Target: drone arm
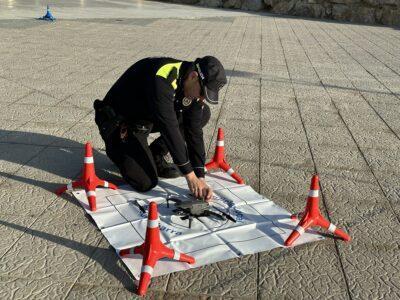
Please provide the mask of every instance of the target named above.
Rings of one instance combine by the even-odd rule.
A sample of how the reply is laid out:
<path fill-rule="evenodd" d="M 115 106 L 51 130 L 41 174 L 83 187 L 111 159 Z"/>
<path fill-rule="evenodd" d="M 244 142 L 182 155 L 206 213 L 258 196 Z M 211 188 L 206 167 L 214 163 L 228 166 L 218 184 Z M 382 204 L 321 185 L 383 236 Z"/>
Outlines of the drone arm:
<path fill-rule="evenodd" d="M 218 211 L 225 217 L 229 220 L 235 223 L 236 223 L 236 221 L 232 216 L 227 213 L 226 213 L 223 211 L 214 206 L 211 206 Z"/>

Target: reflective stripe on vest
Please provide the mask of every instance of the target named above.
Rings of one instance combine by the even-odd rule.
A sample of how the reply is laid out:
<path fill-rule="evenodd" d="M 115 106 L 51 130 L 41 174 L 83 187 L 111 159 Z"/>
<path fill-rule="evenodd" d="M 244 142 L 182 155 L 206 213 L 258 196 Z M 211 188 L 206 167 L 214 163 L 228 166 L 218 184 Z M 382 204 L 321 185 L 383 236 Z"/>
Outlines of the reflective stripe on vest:
<path fill-rule="evenodd" d="M 179 75 L 179 70 L 182 64 L 182 62 L 178 62 L 180 63 L 169 63 L 164 65 L 157 71 L 156 75 L 164 78 L 167 79 L 171 71 L 175 68 L 177 69 L 177 79 Z M 177 81 L 175 78 L 171 83 L 172 86 L 176 91 L 177 87 Z"/>

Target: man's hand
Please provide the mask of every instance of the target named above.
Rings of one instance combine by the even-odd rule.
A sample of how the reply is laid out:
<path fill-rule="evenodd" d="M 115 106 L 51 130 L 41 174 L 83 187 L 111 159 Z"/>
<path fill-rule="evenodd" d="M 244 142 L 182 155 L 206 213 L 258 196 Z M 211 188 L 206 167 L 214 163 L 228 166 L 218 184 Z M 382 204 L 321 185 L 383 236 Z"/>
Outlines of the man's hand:
<path fill-rule="evenodd" d="M 211 200 L 213 193 L 212 188 L 207 185 L 204 178 L 198 178 L 193 171 L 192 172 L 186 175 L 185 174 L 186 181 L 187 179 L 188 186 L 193 195 L 197 198 L 204 198 L 207 202 Z"/>
<path fill-rule="evenodd" d="M 205 200 L 206 201 L 208 202 L 212 200 L 213 192 L 212 188 L 207 184 L 204 177 L 200 177 L 199 180 L 204 183 L 206 189 L 205 190 L 205 194 L 203 196 Z"/>

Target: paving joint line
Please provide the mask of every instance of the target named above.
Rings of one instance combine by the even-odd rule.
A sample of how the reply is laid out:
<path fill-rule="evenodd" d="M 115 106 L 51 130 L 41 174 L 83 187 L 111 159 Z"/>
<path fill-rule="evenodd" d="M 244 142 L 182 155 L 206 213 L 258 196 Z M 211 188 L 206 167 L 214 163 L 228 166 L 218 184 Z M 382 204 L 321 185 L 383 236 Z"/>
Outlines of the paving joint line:
<path fill-rule="evenodd" d="M 101 236 L 100 237 L 98 241 L 93 247 L 96 248 L 92 253 L 90 257 L 89 256 L 86 262 L 81 270 L 77 275 L 75 280 L 71 285 L 69 289 L 66 293 L 64 298 L 62 299 L 67 299 L 68 296 L 77 282 L 80 276 L 85 269 L 91 259 L 96 251 L 96 250 L 103 239 L 105 237 Z"/>
<path fill-rule="evenodd" d="M 77 108 L 79 108 L 79 106 L 69 102 L 68 99 L 77 94 L 90 85 L 97 81 L 103 77 L 108 73 L 109 73 L 122 66 L 122 64 L 117 66 L 109 70 L 104 72 L 97 78 L 91 81 L 80 88 L 73 93 L 65 97 L 56 103 L 55 103 L 54 107 L 58 106 L 61 103 L 65 101 L 69 104 Z M 139 54 L 139 51 L 138 52 Z"/>
<path fill-rule="evenodd" d="M 379 49 L 385 52 L 397 60 L 399 60 L 399 58 L 395 56 L 395 55 L 388 51 L 382 48 L 372 40 L 367 38 L 369 36 L 366 36 L 359 31 L 354 30 L 354 28 L 349 27 L 350 30 L 354 32 L 354 34 L 358 34 L 362 36 L 364 38 L 369 42 L 375 46 Z M 373 32 L 371 35 L 375 35 Z M 370 32 L 369 30 L 368 32 Z"/>
<path fill-rule="evenodd" d="M 333 241 L 338 258 L 342 273 L 346 285 L 348 298 L 352 300 L 352 296 L 350 291 L 350 287 L 349 280 L 345 271 L 344 264 L 342 258 L 340 254 L 340 250 L 338 246 L 338 242 L 335 238 Z M 295 97 L 298 108 L 299 113 L 305 133 L 310 152 L 313 162 L 316 173 L 319 174 L 318 169 L 312 149 L 310 140 L 308 134 L 301 112 L 297 97 Z M 332 103 L 332 99 L 326 89 L 319 75 L 316 71 L 314 66 L 303 45 L 300 41 L 293 28 L 288 21 L 290 28 L 297 40 L 297 41 L 303 50 L 305 55 L 307 58 L 319 80 L 321 85 L 323 86 L 325 91 L 329 96 Z M 324 188 L 323 184 L 320 183 L 320 188 L 322 201 L 326 212 L 328 212 L 328 206 L 326 202 Z M 331 224 L 332 223 L 329 214 L 326 215 Z M 339 111 L 334 103 L 334 105 L 337 110 L 340 117 L 341 117 Z"/>
<path fill-rule="evenodd" d="M 380 31 L 381 36 L 383 36 L 388 39 L 385 40 L 386 43 L 390 43 L 389 39 L 395 38 L 386 30 L 390 28 L 384 27 L 385 31 Z M 380 36 L 373 30 L 380 27 L 374 27 L 374 29 L 366 27 L 365 30 L 376 36 Z M 391 44 L 392 46 L 397 47 L 396 44 Z M 380 29 L 382 29 L 381 27 Z M 369 29 L 371 30 L 368 30 Z"/>
<path fill-rule="evenodd" d="M 332 40 L 342 49 L 347 53 L 349 57 L 350 57 L 355 61 L 369 74 L 382 86 L 388 91 L 389 91 L 389 95 L 392 95 L 400 100 L 400 95 L 397 94 L 392 91 L 382 82 L 373 74 L 362 65 L 358 60 L 354 58 L 352 54 L 346 49 L 335 39 L 330 35 L 321 27 L 320 27 L 322 31 L 324 31 L 327 36 Z M 371 91 L 374 93 L 377 93 L 373 91 Z M 366 89 L 365 92 L 368 92 Z M 347 37 L 346 37 L 347 39 L 349 38 Z"/>
<path fill-rule="evenodd" d="M 23 87 L 28 89 L 31 90 L 31 93 L 37 92 L 45 95 L 55 99 L 56 100 L 60 100 L 49 94 L 47 92 L 41 91 L 37 89 L 20 82 L 13 79 L 8 78 L 0 75 L 0 79 L 1 78 L 5 80 L 13 83 L 16 84 L 23 86 Z M 53 64 L 55 65 L 51 65 L 50 67 L 52 66 L 59 65 L 57 64 Z M 18 78 L 20 79 L 24 79 L 27 77 L 22 77 L 24 78 Z M 20 98 L 17 102 L 20 100 L 21 100 Z"/>
<path fill-rule="evenodd" d="M 212 38 L 212 34 L 211 36 L 212 31 L 210 30 L 206 30 L 206 31 L 199 40 L 201 40 L 206 46 L 208 43 L 206 41 L 207 38 L 210 39 Z M 186 56 L 189 61 L 190 58 L 197 49 L 197 46 L 194 46 L 190 51 L 190 53 Z M 191 32 L 191 35 L 194 32 L 194 31 L 199 28 L 194 28 Z"/>
<path fill-rule="evenodd" d="M 194 46 L 190 51 L 189 49 L 189 54 L 186 55 L 186 59 L 189 60 L 192 55 L 195 51 L 197 47 L 198 46 Z M 199 26 L 197 27 L 193 27 L 189 34 L 189 36 L 193 36 L 197 29 L 202 28 Z M 205 37 L 205 33 L 202 37 L 203 38 Z M 201 40 L 203 39 L 198 39 Z"/>
<path fill-rule="evenodd" d="M 172 273 L 168 273 L 167 281 L 165 287 L 165 292 L 167 292 L 168 288 L 172 275 Z"/>
<path fill-rule="evenodd" d="M 34 219 L 30 225 L 26 226 L 24 230 L 20 235 L 11 245 L 0 257 L 1 260 L 13 247 L 22 237 L 27 231 L 30 227 L 34 225 L 34 224 L 37 220 L 44 212 L 43 210 L 36 218 L 31 217 Z M 1 182 L 0 184 L 1 186 L 3 182 Z M 4 226 L 6 225 L 2 225 L 0 226 Z"/>
<path fill-rule="evenodd" d="M 222 103 L 218 114 L 215 123 L 216 124 L 212 136 L 208 149 L 210 149 L 208 151 L 209 153 L 213 140 L 213 138 L 216 134 L 218 126 L 218 124 L 221 118 L 222 112 L 223 114 L 223 109 L 227 100 L 226 101 L 226 96 L 228 92 L 228 88 L 229 88 L 232 75 L 231 75 L 228 80 L 227 87 L 225 93 L 223 97 L 223 101 Z M 246 19 L 246 23 L 245 28 L 243 31 L 242 42 L 241 40 L 240 46 L 239 46 L 237 51 L 234 65 L 232 69 L 232 71 L 235 69 L 240 51 L 240 50 L 242 47 L 245 35 L 245 33 L 247 30 L 248 23 L 248 19 Z M 229 26 L 232 27 L 234 22 L 231 22 L 233 23 Z"/>
<path fill-rule="evenodd" d="M 400 219 L 395 210 L 390 200 L 386 195 L 379 181 L 371 167 L 368 162 L 364 154 L 357 143 L 357 142 L 349 127 L 348 126 L 335 102 L 328 91 L 327 90 L 320 77 L 309 57 L 304 47 L 297 36 L 293 29 L 292 30 L 303 49 L 309 61 L 313 68 L 315 73 L 318 77 L 327 94 L 328 94 L 331 101 L 335 108 L 337 109 L 339 117 L 340 117 L 347 130 L 351 136 L 359 151 L 364 160 L 373 176 L 374 176 L 375 180 L 379 187 L 384 197 L 386 198 L 394 216 L 396 217 L 399 223 L 400 223 Z M 326 207 L 327 207 L 325 201 L 326 200 L 323 201 Z M 335 246 L 336 244 L 336 240 L 335 242 Z"/>
<path fill-rule="evenodd" d="M 23 127 L 29 123 L 35 118 L 33 116 L 32 118 L 25 122 L 19 125 L 15 128 L 11 130 L 10 129 L 8 133 L 7 133 L 2 136 L 0 136 L 0 139 L 3 139 L 9 135 Z M 0 140 L 0 144 L 9 144 L 5 142 L 1 142 Z M 27 145 L 29 145 L 28 143 Z"/>
<path fill-rule="evenodd" d="M 5 176 L 7 179 L 3 181 L 0 182 L 0 186 L 4 184 L 9 179 L 25 166 L 30 162 L 37 157 L 52 145 L 57 142 L 53 141 L 55 142 L 53 142 L 46 146 L 43 146 L 43 149 L 42 149 L 35 155 L 26 161 L 17 169 L 13 172 L 10 173 L 6 176 Z M 90 112 L 87 114 L 78 121 L 71 126 L 65 130 L 63 134 L 61 134 L 61 137 L 72 128 L 88 115 L 90 114 Z M 30 122 L 28 120 L 28 122 L 26 124 Z M 60 147 L 55 146 L 58 148 Z M 4 144 L 9 144 L 7 143 L 6 143 Z M 46 209 L 48 208 L 47 206 Z"/>
<path fill-rule="evenodd" d="M 35 91 L 34 90 L 30 90 L 27 94 L 21 97 L 20 97 L 13 102 L 9 102 L 9 106 L 8 104 L 7 107 L 13 106 L 14 105 L 19 103 L 17 102 L 21 102 L 20 101 L 35 93 Z"/>
<path fill-rule="evenodd" d="M 67 102 L 68 104 L 81 109 L 81 107 L 68 101 L 68 99 L 77 94 L 84 89 L 95 82 L 102 78 L 107 74 L 112 72 L 117 69 L 125 65 L 125 61 L 123 64 L 120 64 L 114 67 L 109 70 L 105 71 L 97 78 L 91 81 L 80 88 L 71 94 L 63 98 L 56 103 L 55 106 L 57 106 L 63 102 Z M 133 56 L 137 58 L 140 57 L 141 51 L 143 50 L 138 50 Z M 143 49 L 150 45 L 150 43 L 145 41 Z M 92 48 L 97 50 L 99 50 L 96 48 Z M 172 34 L 171 32 L 170 35 Z M 93 112 L 93 107 L 92 110 Z"/>
<path fill-rule="evenodd" d="M 112 72 L 117 69 L 125 65 L 125 61 L 123 64 L 118 64 L 120 65 L 115 66 L 109 70 L 105 71 L 97 78 L 91 81 L 75 91 L 71 94 L 66 96 L 57 102 L 54 106 L 57 106 L 64 101 L 65 101 L 69 104 L 74 106 L 78 108 L 80 108 L 79 106 L 69 102 L 68 99 L 77 94 L 85 88 L 102 78 L 107 74 Z M 142 50 L 138 50 L 133 56 L 136 57 L 140 56 Z M 150 43 L 146 44 L 144 45 L 146 46 L 150 45 L 148 44 Z"/>
<path fill-rule="evenodd" d="M 365 155 L 360 147 L 357 142 L 355 138 L 347 124 L 344 120 L 344 119 L 340 113 L 340 112 L 332 98 L 328 91 L 327 91 L 332 102 L 338 111 L 338 113 L 343 122 L 346 127 L 346 128 L 350 134 L 358 149 L 358 150 L 363 158 L 369 169 L 379 187 L 381 191 L 381 192 L 388 202 L 389 206 L 391 209 L 398 222 L 400 223 L 400 216 L 397 214 L 395 209 L 392 203 L 376 175 L 372 167 L 369 163 Z M 337 44 L 338 42 L 332 38 Z"/>
<path fill-rule="evenodd" d="M 259 158 L 258 169 L 259 167 L 258 174 L 258 192 L 261 193 L 261 174 L 262 174 L 261 170 L 262 164 L 261 165 L 262 151 L 262 96 L 262 81 L 263 63 L 262 65 L 263 59 L 263 17 L 261 16 L 259 17 L 260 21 L 260 75 L 259 79 L 260 83 L 259 92 Z M 260 298 L 259 281 L 260 283 L 260 253 L 257 253 L 257 268 L 256 291 L 256 296 L 257 300 L 261 299 Z"/>
<path fill-rule="evenodd" d="M 62 145 L 58 145 L 54 144 L 54 142 L 50 144 L 42 144 L 30 143 L 16 142 L 0 141 L 0 145 L 18 145 L 31 146 L 44 147 L 53 148 L 72 149 L 82 149 L 82 146 L 76 146 Z M 95 148 L 98 150 L 105 151 L 105 148 L 99 147 Z M 68 131 L 70 128 L 66 130 Z M 77 125 L 76 123 L 74 126 Z"/>
<path fill-rule="evenodd" d="M 397 46 L 396 43 L 391 43 L 393 38 L 395 38 L 391 35 L 385 30 L 380 32 L 380 35 L 376 33 L 373 29 L 366 27 L 368 28 L 365 28 L 366 31 L 374 35 L 375 36 L 380 37 L 382 41 L 383 39 L 385 43 L 390 44 L 392 48 L 396 48 L 400 46 L 400 38 Z M 381 37 L 387 38 L 385 39 L 381 38 Z M 368 30 L 369 29 L 371 30 Z"/>
<path fill-rule="evenodd" d="M 54 108 L 56 104 L 57 106 L 57 108 L 62 107 L 66 108 L 70 106 L 64 105 L 66 106 L 58 106 L 58 105 L 61 102 L 58 102 L 53 105 L 52 104 L 40 104 L 40 107 L 49 108 Z M 16 104 L 20 106 L 33 107 L 38 107 L 38 104 L 36 103 L 13 103 L 13 105 Z M 84 107 L 82 106 L 78 106 L 74 104 L 68 102 L 68 104 L 74 106 L 79 109 L 82 110 L 93 110 L 93 108 Z M 58 123 L 55 121 L 38 121 L 36 122 L 47 123 Z M 10 120 L 8 119 L 1 119 L 4 120 Z M 63 99 L 62 101 L 64 101 Z"/>
<path fill-rule="evenodd" d="M 397 93 L 395 93 L 390 89 L 380 80 L 373 74 L 362 65 L 356 58 L 335 39 L 322 28 L 324 27 L 320 27 L 324 32 L 336 42 L 339 46 L 341 48 L 355 61 L 369 74 L 373 77 L 392 94 L 397 98 L 400 99 L 400 98 Z M 400 76 L 400 74 L 398 73 L 390 67 L 388 65 L 377 58 L 372 54 L 357 44 L 355 44 L 356 46 L 367 53 L 380 63 L 386 67 L 398 76 Z M 340 33 L 344 36 L 349 40 L 352 41 L 348 36 L 341 31 L 339 30 L 335 30 Z"/>
<path fill-rule="evenodd" d="M 321 27 L 320 27 L 327 35 L 328 36 L 342 49 L 355 61 L 369 74 L 380 84 L 386 89 L 390 92 L 391 95 L 400 100 L 400 96 L 399 96 L 388 88 L 384 83 L 379 80 L 376 76 L 369 71 L 356 59 L 335 39 L 330 35 Z M 400 139 L 399 137 L 389 125 L 387 125 L 390 130 Z M 365 98 L 363 95 L 362 96 L 368 104 L 370 104 L 369 103 Z M 377 114 L 383 121 L 383 118 L 377 113 Z M 357 89 L 360 94 L 362 93 Z M 371 109 L 372 107 L 375 112 L 375 110 L 372 106 Z M 386 124 L 387 124 L 385 120 L 384 122 Z"/>
<path fill-rule="evenodd" d="M 282 48 L 285 59 L 287 69 L 295 99 L 299 115 L 305 135 L 307 142 L 309 150 L 313 163 L 315 172 L 318 174 L 318 170 L 314 155 L 312 149 L 311 144 L 301 111 L 297 96 L 292 81 L 292 77 L 288 66 L 284 48 L 282 44 L 278 28 L 277 29 Z M 346 285 L 346 289 L 347 295 L 351 300 L 352 298 L 350 291 L 350 288 L 347 276 L 346 275 L 344 267 L 336 239 L 332 242 L 334 244 L 341 270 L 342 275 Z M 312 66 L 315 72 L 314 66 L 312 64 L 309 58 L 293 29 L 289 21 L 287 21 L 289 27 L 293 33 L 297 40 L 297 41 L 302 48 L 305 54 Z M 326 212 L 327 210 L 327 205 L 325 199 L 324 190 L 322 185 L 320 184 L 321 195 L 322 201 Z M 329 214 L 327 214 L 328 220 L 331 221 Z M 275 22 L 276 28 L 277 26 Z"/>
<path fill-rule="evenodd" d="M 52 201 L 49 205 L 44 208 L 41 213 L 39 213 L 32 223 L 29 226 L 25 227 L 25 229 L 18 239 L 15 240 L 15 241 L 10 247 L 0 258 L 0 259 L 4 257 L 12 248 L 22 237 L 26 232 L 27 231 L 34 225 L 37 221 L 51 206 L 55 204 L 56 201 Z M 54 200 L 58 198 L 58 196 L 55 196 L 51 199 L 55 199 Z M 2 181 L 0 185 L 2 185 L 5 183 L 3 182 Z"/>
<path fill-rule="evenodd" d="M 395 39 L 399 41 L 400 43 L 400 36 L 395 35 L 397 34 L 392 34 L 392 32 L 388 31 L 387 30 L 387 35 L 384 36 L 390 36 L 390 37 Z"/>
<path fill-rule="evenodd" d="M 337 63 L 337 62 L 321 44 L 320 42 L 304 23 L 303 21 L 302 23 L 303 25 L 310 34 L 318 44 L 321 49 L 322 50 L 326 53 L 333 63 L 334 63 L 339 66 L 339 68 L 344 76 L 345 76 L 354 88 L 358 93 L 365 101 L 381 120 L 390 130 L 400 141 L 400 137 L 375 108 L 365 97 L 363 93 L 356 87 L 351 79 L 346 74 L 343 70 L 340 64 Z"/>
<path fill-rule="evenodd" d="M 393 69 L 385 62 L 376 57 L 376 56 L 366 49 L 362 47 L 357 43 L 356 42 L 355 43 L 356 39 L 353 39 L 346 34 L 346 33 L 341 30 L 337 29 L 338 28 L 337 24 L 335 27 L 336 31 L 340 32 L 343 35 L 350 40 L 354 42 L 352 43 L 367 53 L 389 69 L 393 72 L 399 76 L 400 76 L 400 75 L 397 71 Z M 395 56 L 388 52 L 378 47 L 378 49 L 382 50 L 387 53 L 393 56 L 397 59 Z M 370 42 L 375 45 L 374 43 L 367 39 Z"/>

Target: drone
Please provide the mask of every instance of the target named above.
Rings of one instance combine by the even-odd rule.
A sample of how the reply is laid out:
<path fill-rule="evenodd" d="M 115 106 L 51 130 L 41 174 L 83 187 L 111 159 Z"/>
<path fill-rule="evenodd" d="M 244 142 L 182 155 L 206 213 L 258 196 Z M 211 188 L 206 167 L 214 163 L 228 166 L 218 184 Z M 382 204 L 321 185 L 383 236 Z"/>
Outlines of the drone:
<path fill-rule="evenodd" d="M 203 198 L 197 198 L 192 200 L 186 201 L 170 197 L 167 200 L 167 208 L 169 208 L 169 201 L 175 202 L 175 208 L 173 212 L 181 216 L 181 220 L 189 220 L 189 228 L 191 228 L 192 222 L 194 218 L 195 218 L 201 222 L 200 217 L 215 217 L 221 221 L 225 220 L 229 220 L 236 223 L 236 220 L 230 215 L 213 206 L 212 207 L 220 213 L 214 212 L 208 209 L 210 207 L 209 203 L 205 202 Z"/>

